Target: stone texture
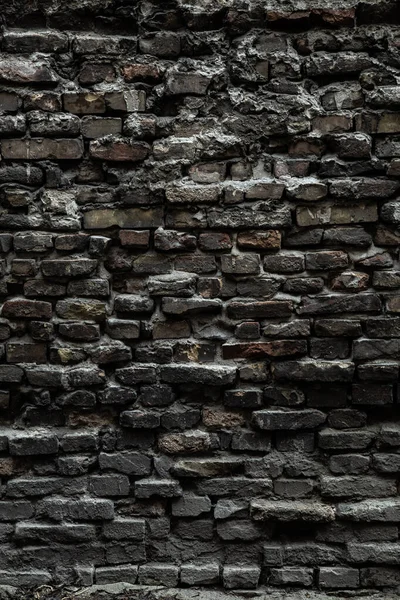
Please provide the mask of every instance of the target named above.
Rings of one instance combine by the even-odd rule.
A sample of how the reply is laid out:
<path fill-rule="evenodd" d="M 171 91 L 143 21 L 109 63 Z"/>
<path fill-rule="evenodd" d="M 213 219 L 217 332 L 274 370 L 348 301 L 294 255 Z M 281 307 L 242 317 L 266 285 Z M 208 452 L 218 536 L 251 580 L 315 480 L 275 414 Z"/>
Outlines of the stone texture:
<path fill-rule="evenodd" d="M 2 3 L 0 70 L 0 586 L 0 597 L 86 596 L 84 587 L 111 585 L 117 595 L 149 596 L 149 600 L 244 597 L 326 600 L 341 597 L 392 598 L 400 584 L 398 475 L 400 468 L 398 411 L 400 344 L 400 274 L 398 256 L 400 217 L 399 14 L 395 1 L 278 0 L 211 0 L 162 2 L 94 0 L 15 2 Z"/>

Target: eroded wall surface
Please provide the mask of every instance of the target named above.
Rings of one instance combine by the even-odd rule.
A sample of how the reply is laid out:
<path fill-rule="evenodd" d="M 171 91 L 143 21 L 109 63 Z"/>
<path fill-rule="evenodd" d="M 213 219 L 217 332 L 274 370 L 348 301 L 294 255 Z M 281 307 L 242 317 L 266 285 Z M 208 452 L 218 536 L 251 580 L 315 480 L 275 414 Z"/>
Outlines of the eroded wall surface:
<path fill-rule="evenodd" d="M 102 584 L 117 582 L 238 589 L 262 586 L 332 590 L 400 586 L 399 500 L 400 434 L 397 403 L 400 348 L 399 190 L 400 186 L 400 12 L 396 3 L 352 3 L 164 2 L 73 2 L 18 2 L 3 6 L 0 63 L 0 291 L 1 297 L 0 344 L 0 584 L 23 587 Z"/>

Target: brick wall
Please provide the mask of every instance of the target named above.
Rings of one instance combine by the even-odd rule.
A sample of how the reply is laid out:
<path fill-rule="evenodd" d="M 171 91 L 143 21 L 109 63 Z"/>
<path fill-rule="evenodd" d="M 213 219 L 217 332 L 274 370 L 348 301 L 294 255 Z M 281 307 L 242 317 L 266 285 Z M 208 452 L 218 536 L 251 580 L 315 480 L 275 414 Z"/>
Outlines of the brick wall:
<path fill-rule="evenodd" d="M 400 13 L 395 3 L 289 3 L 285 9 L 257 2 L 108 2 L 71 0 L 68 10 L 52 2 L 6 4 L 0 45 L 0 301 L 0 587 L 81 586 L 119 582 L 236 589 L 264 587 L 362 590 L 400 586 L 399 498 L 400 428 L 397 402 L 400 349 L 400 201 Z"/>

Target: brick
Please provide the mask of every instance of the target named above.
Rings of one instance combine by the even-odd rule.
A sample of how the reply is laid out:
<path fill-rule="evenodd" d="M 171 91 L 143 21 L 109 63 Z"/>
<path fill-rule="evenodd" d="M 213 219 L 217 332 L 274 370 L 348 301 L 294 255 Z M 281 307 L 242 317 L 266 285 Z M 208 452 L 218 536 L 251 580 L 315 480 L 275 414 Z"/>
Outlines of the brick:
<path fill-rule="evenodd" d="M 89 211 L 84 214 L 84 229 L 106 229 L 115 225 L 123 229 L 129 229 L 133 227 L 141 227 L 146 229 L 149 227 L 157 227 L 163 225 L 163 211 L 158 208 L 150 209 L 133 208 L 125 210 L 113 209 L 98 209 Z"/>
<path fill-rule="evenodd" d="M 250 507 L 250 513 L 252 518 L 257 521 L 262 521 L 271 519 L 281 521 L 329 522 L 334 520 L 335 514 L 331 506 L 321 504 L 311 501 L 286 501 L 278 500 L 274 501 L 262 500 L 252 500 Z"/>
<path fill-rule="evenodd" d="M 329 462 L 329 468 L 332 473 L 337 474 L 351 474 L 355 475 L 357 474 L 366 473 L 369 469 L 370 465 L 370 461 L 368 457 L 361 455 L 340 455 L 338 456 L 332 456 Z"/>
<path fill-rule="evenodd" d="M 105 304 L 98 300 L 73 299 L 69 300 L 61 300 L 56 303 L 56 312 L 59 317 L 67 319 L 73 319 L 92 320 L 96 322 L 104 321 L 106 316 Z"/>
<path fill-rule="evenodd" d="M 306 409 L 299 411 L 288 411 L 267 409 L 253 412 L 253 418 L 254 424 L 259 428 L 264 430 L 286 430 L 309 429 L 317 427 L 323 423 L 326 418 L 325 414 L 317 410 Z"/>
<path fill-rule="evenodd" d="M 393 587 L 398 585 L 399 579 L 399 572 L 397 568 L 393 567 L 371 567 L 367 568 L 361 568 L 360 570 L 361 584 L 366 587 L 372 587 L 370 588 L 381 587 Z"/>
<path fill-rule="evenodd" d="M 97 260 L 83 259 L 77 259 L 73 260 L 42 260 L 41 267 L 43 274 L 47 277 L 83 277 L 91 275 L 96 270 L 97 264 Z"/>
<path fill-rule="evenodd" d="M 137 580 L 138 570 L 138 566 L 134 565 L 117 565 L 109 567 L 100 567 L 96 568 L 95 573 L 95 578 L 96 584 L 101 585 L 119 583 L 122 581 L 127 582 L 125 583 L 135 584 Z"/>
<path fill-rule="evenodd" d="M 224 588 L 229 589 L 255 589 L 257 586 L 261 571 L 260 567 L 254 566 L 224 566 L 222 575 Z"/>
<path fill-rule="evenodd" d="M 18 540 L 28 542 L 48 542 L 75 543 L 93 540 L 95 536 L 95 530 L 93 526 L 89 525 L 74 524 L 52 525 L 30 522 L 21 522 L 16 525 L 15 535 Z"/>
<path fill-rule="evenodd" d="M 148 145 L 143 142 L 136 142 L 124 139 L 124 138 L 108 140 L 108 138 L 91 141 L 89 151 L 90 154 L 93 158 L 106 161 L 119 162 L 135 162 L 143 160 L 148 156 Z"/>
<path fill-rule="evenodd" d="M 313 583 L 313 569 L 298 567 L 285 567 L 281 568 L 271 568 L 270 571 L 269 584 L 276 586 L 287 586 L 285 585 L 293 586 L 310 587 Z"/>
<path fill-rule="evenodd" d="M 80 134 L 80 121 L 78 117 L 67 113 L 59 113 L 53 114 L 40 111 L 33 111 L 28 114 L 28 121 L 31 134 L 36 136 L 51 137 L 55 136 L 56 137 L 60 136 L 72 137 Z"/>
<path fill-rule="evenodd" d="M 339 296 L 323 295 L 304 300 L 299 310 L 299 314 L 306 315 L 322 315 L 342 313 L 373 312 L 379 312 L 381 305 L 380 298 L 375 294 L 358 294 L 357 296 L 343 295 Z"/>
<path fill-rule="evenodd" d="M 208 87 L 211 81 L 211 78 L 200 73 L 198 74 L 194 72 L 187 72 L 171 71 L 167 78 L 167 92 L 169 95 L 186 94 L 191 94 L 200 96 L 205 95 Z"/>
<path fill-rule="evenodd" d="M 263 342 L 255 342 L 235 344 L 224 344 L 222 347 L 222 352 L 223 358 L 228 359 L 232 358 L 236 359 L 245 358 L 260 358 L 269 357 L 273 358 L 280 357 L 306 354 L 307 350 L 305 342 L 301 340 L 275 340 L 277 341 Z"/>
<path fill-rule="evenodd" d="M 121 246 L 125 246 L 144 249 L 149 247 L 150 234 L 150 230 L 137 230 L 139 231 L 131 230 L 123 230 L 119 232 L 119 237 Z"/>
<path fill-rule="evenodd" d="M 347 546 L 349 554 L 349 562 L 357 564 L 365 564 L 367 561 L 373 564 L 394 565 L 398 565 L 400 561 L 400 557 L 399 553 L 400 549 L 400 545 L 395 543 L 378 543 L 380 544 L 368 543 L 363 544 L 357 543 L 351 543 Z"/>
<path fill-rule="evenodd" d="M 19 456 L 56 454 L 58 451 L 58 438 L 54 435 L 47 435 L 41 434 L 31 435 L 16 435 L 10 438 L 9 442 L 10 454 Z"/>
<path fill-rule="evenodd" d="M 321 478 L 321 493 L 323 497 L 340 498 L 355 498 L 362 499 L 370 496 L 378 498 L 394 495 L 395 485 L 393 480 L 364 475 L 360 477 L 354 476 L 333 477 L 325 476 Z"/>
<path fill-rule="evenodd" d="M 184 563 L 181 567 L 180 578 L 182 584 L 195 586 L 212 585 L 218 584 L 219 580 L 219 564 L 216 562 L 211 562 L 207 564 Z"/>
<path fill-rule="evenodd" d="M 3 40 L 4 48 L 7 52 L 15 52 L 28 53 L 37 52 L 50 53 L 67 51 L 68 46 L 68 40 L 67 35 L 58 32 L 54 30 L 39 30 L 28 32 L 29 31 L 10 30 L 6 32 Z"/>
<path fill-rule="evenodd" d="M 232 301 L 227 308 L 228 316 L 235 319 L 260 318 L 270 318 L 289 317 L 292 311 L 292 302 L 288 301 L 255 301 L 251 302 L 245 301 Z"/>
<path fill-rule="evenodd" d="M 349 272 L 344 272 L 337 276 L 333 279 L 331 284 L 332 290 L 337 291 L 361 291 L 368 288 L 369 282 L 369 275 L 362 272 L 348 271 Z"/>
<path fill-rule="evenodd" d="M 99 465 L 102 470 L 112 470 L 123 473 L 127 475 L 133 475 L 137 476 L 148 475 L 151 470 L 151 459 L 145 455 L 135 452 L 115 453 L 111 454 L 102 452 L 99 456 Z"/>
<path fill-rule="evenodd" d="M 239 248 L 247 249 L 270 250 L 279 250 L 281 245 L 281 234 L 278 230 L 264 231 L 251 230 L 247 232 L 240 232 L 238 235 L 237 241 Z"/>
<path fill-rule="evenodd" d="M 145 519 L 117 518 L 103 526 L 103 534 L 106 539 L 117 540 L 123 539 L 124 540 L 134 540 L 143 541 L 145 533 Z"/>
<path fill-rule="evenodd" d="M 162 72 L 157 64 L 153 64 L 141 63 L 130 63 L 124 64 L 121 68 L 122 75 L 125 81 L 130 83 L 131 82 L 140 81 L 140 80 L 148 82 L 157 82 L 162 76 Z"/>
<path fill-rule="evenodd" d="M 147 563 L 149 564 L 139 566 L 139 581 L 140 585 L 158 585 L 172 587 L 176 587 L 178 582 L 179 569 L 176 565 L 166 564 Z"/>
<path fill-rule="evenodd" d="M 318 360 L 308 360 L 306 361 L 291 361 L 276 363 L 273 367 L 275 378 L 279 380 L 304 381 L 308 382 L 312 381 L 335 382 L 347 382 L 352 380 L 354 369 L 354 364 L 350 362 L 341 362 Z"/>
<path fill-rule="evenodd" d="M 342 431 L 332 430 L 327 428 L 320 432 L 318 442 L 320 447 L 326 450 L 363 450 L 369 447 L 372 443 L 375 437 L 375 433 L 372 431 L 363 430 L 357 431 L 352 431 L 340 430 Z"/>
<path fill-rule="evenodd" d="M 50 303 L 38 301 L 22 299 L 15 299 L 4 302 L 1 315 L 13 319 L 18 319 L 25 318 L 30 319 L 34 318 L 48 320 L 52 317 L 52 307 Z"/>
<path fill-rule="evenodd" d="M 2 55 L 0 62 L 0 80 L 7 83 L 27 84 L 32 83 L 47 83 L 55 85 L 58 81 L 58 77 L 50 67 L 47 62 L 30 60 L 25 57 L 12 56 Z"/>
<path fill-rule="evenodd" d="M 359 571 L 356 569 L 341 567 L 321 567 L 319 570 L 318 580 L 321 588 L 339 589 L 342 588 L 348 589 L 359 587 Z"/>
<path fill-rule="evenodd" d="M 356 405 L 384 405 L 393 403 L 393 389 L 391 385 L 370 384 L 367 385 L 363 384 L 354 384 L 352 387 L 352 403 Z"/>
<path fill-rule="evenodd" d="M 1 141 L 1 151 L 3 158 L 14 160 L 42 160 L 46 159 L 55 160 L 76 160 L 82 158 L 83 154 L 83 145 L 81 139 L 59 139 L 37 138 L 33 138 L 29 140 L 10 139 Z"/>
<path fill-rule="evenodd" d="M 90 114 L 105 113 L 105 103 L 104 96 L 95 92 L 81 93 L 68 92 L 63 95 L 63 102 L 64 110 L 76 114 Z"/>
<path fill-rule="evenodd" d="M 288 254 L 280 254 L 282 255 L 269 256 L 265 257 L 264 262 L 264 268 L 266 272 L 277 273 L 298 273 L 303 271 L 305 267 L 304 258 L 302 255 Z"/>
<path fill-rule="evenodd" d="M 28 587 L 45 585 L 51 582 L 51 575 L 47 570 L 32 569 L 24 571 L 17 571 L 14 569 L 11 571 L 0 570 L 0 577 L 3 585 L 8 586 L 24 586 Z"/>
<path fill-rule="evenodd" d="M 73 500 L 58 498 L 51 498 L 42 500 L 38 508 L 38 513 L 55 521 L 62 521 L 66 518 L 75 520 L 92 521 L 112 520 L 114 517 L 114 509 L 112 501 L 93 498 L 77 500 Z"/>
<path fill-rule="evenodd" d="M 167 498 L 172 498 L 182 496 L 182 491 L 181 487 L 177 481 L 169 479 L 148 479 L 141 479 L 135 483 L 135 496 L 138 498 L 149 498 L 153 496 L 159 496 Z"/>
<path fill-rule="evenodd" d="M 105 475 L 92 475 L 89 479 L 89 490 L 96 496 L 105 497 L 112 496 L 128 496 L 130 487 L 128 477 L 125 475 L 103 474 Z"/>
<path fill-rule="evenodd" d="M 227 207 L 222 210 L 218 208 L 207 211 L 207 221 L 210 228 L 245 228 L 252 229 L 256 228 L 265 229 L 275 229 L 281 227 L 290 227 L 292 222 L 289 206 L 275 200 L 268 200 L 259 204 L 252 204 L 251 206 L 243 205 L 240 207 Z"/>
<path fill-rule="evenodd" d="M 189 454 L 207 451 L 211 448 L 211 439 L 208 433 L 200 431 L 194 431 L 192 432 L 184 433 L 166 434 L 159 437 L 158 444 L 159 449 L 164 453 L 169 454 Z"/>
<path fill-rule="evenodd" d="M 29 502 L 23 501 L 15 501 L 11 502 L 7 501 L 2 501 L 0 504 L 0 520 L 8 522 L 9 521 L 17 521 L 31 518 L 34 513 L 33 505 Z"/>
<path fill-rule="evenodd" d="M 160 370 L 161 380 L 170 383 L 201 383 L 207 385 L 227 385 L 234 382 L 236 375 L 236 368 L 229 366 L 210 366 L 177 364 L 173 365 L 162 366 Z"/>
<path fill-rule="evenodd" d="M 135 429 L 154 429 L 160 426 L 160 417 L 158 414 L 147 411 L 138 410 L 125 411 L 121 413 L 120 418 L 121 425 L 125 427 L 129 427 Z"/>

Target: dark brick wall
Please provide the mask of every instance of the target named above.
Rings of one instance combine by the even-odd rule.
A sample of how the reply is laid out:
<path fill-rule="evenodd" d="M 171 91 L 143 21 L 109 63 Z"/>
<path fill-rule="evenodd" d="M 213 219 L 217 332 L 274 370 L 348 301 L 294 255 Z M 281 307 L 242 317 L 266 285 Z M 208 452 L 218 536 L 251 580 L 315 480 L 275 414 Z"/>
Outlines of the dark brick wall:
<path fill-rule="evenodd" d="M 400 201 L 400 12 L 396 3 L 338 3 L 264 6 L 261 2 L 68 2 L 36 1 L 4 4 L 0 54 L 0 292 L 1 296 L 0 331 L 0 586 L 85 585 L 119 582 L 239 589 L 262 586 L 332 590 L 400 586 L 399 498 L 400 428 L 397 402 L 400 349 Z"/>

